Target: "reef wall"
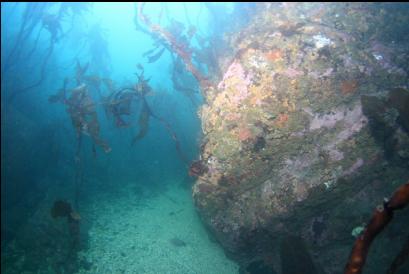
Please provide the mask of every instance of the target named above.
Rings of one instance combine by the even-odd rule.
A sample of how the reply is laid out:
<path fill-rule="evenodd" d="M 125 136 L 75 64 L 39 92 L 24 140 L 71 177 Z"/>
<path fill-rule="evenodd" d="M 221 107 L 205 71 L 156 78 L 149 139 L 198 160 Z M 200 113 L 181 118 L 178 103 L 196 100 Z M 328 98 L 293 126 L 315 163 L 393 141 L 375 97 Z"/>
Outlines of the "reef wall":
<path fill-rule="evenodd" d="M 373 208 L 409 178 L 409 98 L 408 83 L 409 38 L 407 4 L 401 9 L 381 4 L 259 3 L 258 11 L 248 26 L 240 32 L 227 35 L 226 39 L 233 53 L 224 55 L 220 61 L 224 68 L 224 76 L 215 88 L 206 91 L 206 103 L 200 111 L 204 136 L 200 160 L 195 163 L 195 174 L 199 176 L 193 188 L 194 200 L 204 222 L 229 254 L 247 268 L 256 260 L 276 273 L 298 273 L 294 262 L 304 265 L 303 273 L 341 273 L 346 262 L 354 240 L 351 231 L 367 222 Z M 369 270 L 390 264 L 393 258 L 381 254 L 396 254 L 405 236 L 401 222 L 408 224 L 409 218 L 401 218 L 398 214 L 395 226 L 385 232 L 368 259 Z"/>

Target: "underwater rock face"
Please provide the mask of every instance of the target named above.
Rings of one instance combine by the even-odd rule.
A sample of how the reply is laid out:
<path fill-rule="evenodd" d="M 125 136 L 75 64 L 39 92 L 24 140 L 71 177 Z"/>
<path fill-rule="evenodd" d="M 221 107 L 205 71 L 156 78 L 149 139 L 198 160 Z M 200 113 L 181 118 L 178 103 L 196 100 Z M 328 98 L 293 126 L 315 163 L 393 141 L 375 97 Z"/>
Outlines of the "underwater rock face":
<path fill-rule="evenodd" d="M 244 265 L 260 259 L 278 273 L 288 273 L 279 266 L 286 264 L 280 256 L 280 244 L 283 239 L 299 237 L 305 242 L 306 252 L 297 256 L 311 259 L 311 269 L 319 269 L 319 273 L 341 273 L 346 262 L 353 242 L 351 231 L 362 224 L 370 215 L 373 207 L 409 178 L 407 111 L 408 84 L 408 73 L 398 60 L 409 55 L 408 41 L 392 41 L 385 37 L 382 27 L 386 25 L 388 11 L 378 12 L 383 7 L 370 4 L 333 4 L 265 3 L 246 29 L 226 37 L 236 53 L 220 62 L 225 64 L 224 74 L 216 89 L 206 93 L 207 104 L 201 108 L 202 129 L 205 135 L 200 162 L 203 167 L 193 188 L 194 200 L 205 223 L 224 247 L 227 253 Z M 400 250 L 396 235 L 394 244 L 385 245 L 383 250 Z M 380 256 L 377 264 L 385 266 L 391 262 Z M 378 134 L 387 131 L 387 136 Z"/>

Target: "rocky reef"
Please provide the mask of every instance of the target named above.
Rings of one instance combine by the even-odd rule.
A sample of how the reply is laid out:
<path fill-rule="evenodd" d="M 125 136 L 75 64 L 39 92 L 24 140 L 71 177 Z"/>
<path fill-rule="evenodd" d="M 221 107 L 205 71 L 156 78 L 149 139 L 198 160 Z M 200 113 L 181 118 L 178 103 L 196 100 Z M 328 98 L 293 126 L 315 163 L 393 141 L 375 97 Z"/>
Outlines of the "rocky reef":
<path fill-rule="evenodd" d="M 366 222 L 373 208 L 398 187 L 409 180 L 408 89 L 409 31 L 406 23 L 409 17 L 405 10 L 391 10 L 391 6 L 379 4 L 260 3 L 247 28 L 225 36 L 232 53 L 220 58 L 224 73 L 217 86 L 205 93 L 207 103 L 200 110 L 204 138 L 201 150 L 200 161 L 196 162 L 195 174 L 198 178 L 193 188 L 194 200 L 204 222 L 229 255 L 245 266 L 260 261 L 275 273 L 292 273 L 289 261 L 311 266 L 303 273 L 342 273 L 354 240 L 351 232 Z M 409 219 L 398 215 L 394 225 L 381 236 L 368 261 L 368 274 L 380 267 L 386 271 L 393 258 L 400 248 L 401 240 L 407 236 L 402 229 Z M 301 254 L 295 254 L 293 260 L 288 259 L 295 249 Z M 390 21 L 392 12 L 397 20 Z M 408 215 L 408 209 L 400 214 Z"/>

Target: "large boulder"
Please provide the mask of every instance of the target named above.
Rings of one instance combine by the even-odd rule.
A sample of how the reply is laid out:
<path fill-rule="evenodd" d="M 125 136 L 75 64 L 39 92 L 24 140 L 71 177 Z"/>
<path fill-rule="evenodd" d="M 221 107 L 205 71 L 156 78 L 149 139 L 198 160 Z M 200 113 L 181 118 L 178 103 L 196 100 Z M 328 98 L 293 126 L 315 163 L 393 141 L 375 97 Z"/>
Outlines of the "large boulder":
<path fill-rule="evenodd" d="M 206 93 L 207 104 L 200 109 L 204 136 L 197 180 L 193 188 L 194 200 L 204 222 L 229 254 L 245 266 L 260 261 L 278 273 L 293 273 L 287 265 L 292 261 L 309 267 L 303 273 L 341 273 L 347 259 L 354 240 L 351 231 L 360 226 L 369 218 L 373 208 L 409 178 L 408 79 L 409 42 L 404 37 L 391 34 L 391 29 L 409 35 L 405 22 L 409 20 L 408 13 L 403 10 L 393 10 L 395 28 L 390 26 L 391 12 L 387 6 L 371 4 L 290 4 L 261 4 L 248 27 L 226 37 L 235 54 L 223 57 L 225 75 L 216 87 Z M 405 236 L 399 228 L 388 233 L 393 242 L 381 248 L 392 255 L 387 257 L 379 255 L 372 265 L 387 265 L 400 246 L 399 237 Z M 409 222 L 409 218 L 397 218 L 396 223 Z"/>

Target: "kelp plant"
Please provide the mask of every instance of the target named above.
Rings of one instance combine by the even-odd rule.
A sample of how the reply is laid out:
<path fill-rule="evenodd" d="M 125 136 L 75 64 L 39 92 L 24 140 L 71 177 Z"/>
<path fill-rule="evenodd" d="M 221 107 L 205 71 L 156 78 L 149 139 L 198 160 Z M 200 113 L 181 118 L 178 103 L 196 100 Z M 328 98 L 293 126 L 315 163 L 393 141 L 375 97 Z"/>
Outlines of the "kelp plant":
<path fill-rule="evenodd" d="M 88 64 L 82 67 L 78 62 L 76 72 L 76 79 L 77 87 L 71 90 L 71 94 L 67 99 L 67 91 L 66 87 L 69 80 L 65 79 L 63 88 L 55 95 L 50 96 L 49 101 L 52 102 L 63 102 L 67 107 L 67 111 L 71 118 L 73 126 L 76 130 L 78 142 L 78 147 L 80 147 L 81 141 L 81 133 L 90 136 L 95 144 L 99 146 L 107 153 L 111 151 L 111 149 L 108 144 L 99 137 L 100 128 L 97 116 L 96 106 L 89 94 L 87 84 L 83 83 Z"/>
<path fill-rule="evenodd" d="M 10 52 L 5 59 L 4 65 L 2 68 L 2 75 L 6 74 L 10 69 L 22 59 L 26 60 L 30 60 L 34 52 L 36 52 L 40 37 L 43 29 L 47 30 L 50 35 L 49 41 L 49 45 L 45 52 L 45 56 L 42 61 L 40 67 L 40 78 L 32 84 L 26 86 L 16 90 L 9 96 L 10 101 L 16 97 L 15 96 L 37 87 L 45 80 L 47 64 L 53 52 L 55 43 L 61 40 L 67 33 L 71 31 L 73 27 L 73 23 L 71 24 L 71 28 L 64 33 L 61 23 L 67 16 L 71 16 L 73 21 L 75 16 L 83 14 L 81 12 L 88 10 L 88 4 L 72 3 L 61 3 L 61 4 L 57 12 L 52 13 L 50 10 L 55 3 L 27 3 L 24 10 L 21 24 L 17 36 L 16 41 Z M 27 55 L 23 56 L 26 50 L 27 43 L 32 34 L 37 28 L 38 30 L 32 49 L 28 50 Z"/>
<path fill-rule="evenodd" d="M 59 102 L 66 105 L 66 109 L 71 118 L 72 124 L 76 131 L 77 141 L 77 148 L 75 158 L 76 165 L 75 180 L 75 206 L 78 211 L 80 191 L 83 181 L 83 169 L 80 154 L 82 143 L 82 135 L 84 134 L 90 136 L 93 141 L 92 149 L 94 156 L 96 155 L 95 144 L 99 146 L 107 153 L 111 151 L 111 149 L 107 142 L 101 139 L 99 135 L 100 129 L 96 109 L 96 105 L 89 94 L 88 86 L 85 82 L 89 77 L 85 76 L 89 64 L 83 66 L 77 61 L 76 73 L 75 73 L 76 87 L 68 92 L 67 87 L 70 78 L 65 78 L 63 86 L 56 94 L 49 97 L 49 102 L 54 103 Z M 71 93 L 69 97 L 67 97 L 67 92 Z"/>
<path fill-rule="evenodd" d="M 144 12 L 145 3 L 139 3 L 136 7 L 136 14 L 134 22 L 137 29 L 151 36 L 156 44 L 155 48 L 145 53 L 145 56 L 148 56 L 148 62 L 156 62 L 163 53 L 164 49 L 168 49 L 170 53 L 175 53 L 184 65 L 186 70 L 192 74 L 199 84 L 202 90 L 204 94 L 212 85 L 211 81 L 200 70 L 194 63 L 193 56 L 193 48 L 189 46 L 189 42 L 196 32 L 195 28 L 191 26 L 184 35 L 183 26 L 180 22 L 173 21 L 169 29 L 163 27 L 159 24 L 153 23 L 152 21 Z M 162 13 L 160 13 L 158 22 L 160 21 Z M 154 53 L 158 49 L 161 49 L 155 53 Z M 176 61 L 178 59 L 172 58 Z M 143 24 L 145 28 L 142 27 Z"/>
<path fill-rule="evenodd" d="M 111 149 L 107 143 L 99 137 L 99 132 L 100 128 L 97 116 L 96 109 L 96 105 L 102 105 L 108 117 L 113 117 L 116 128 L 124 128 L 131 127 L 132 123 L 131 115 L 133 115 L 132 102 L 140 103 L 140 111 L 138 119 L 139 132 L 132 138 L 131 145 L 133 145 L 147 134 L 149 127 L 149 122 L 151 117 L 157 120 L 166 128 L 175 144 L 177 152 L 180 158 L 184 163 L 188 163 L 187 157 L 182 153 L 180 142 L 175 132 L 168 121 L 154 113 L 148 103 L 146 96 L 152 93 L 152 89 L 148 83 L 150 79 L 146 79 L 144 75 L 144 68 L 139 63 L 138 68 L 141 73 L 136 73 L 137 81 L 133 87 L 125 87 L 115 91 L 113 81 L 107 78 L 101 79 L 96 76 L 86 76 L 88 64 L 81 66 L 78 61 L 75 75 L 76 87 L 70 91 L 70 95 L 67 99 L 67 86 L 70 79 L 66 79 L 62 88 L 56 94 L 49 97 L 49 102 L 61 102 L 67 106 L 67 110 L 70 115 L 72 122 L 77 134 L 78 144 L 76 159 L 79 160 L 79 153 L 81 145 L 81 138 L 82 134 L 90 136 L 95 144 L 101 147 L 105 152 L 109 152 Z M 89 94 L 88 86 L 94 86 L 101 97 L 101 103 L 95 104 Z M 101 83 L 103 83 L 110 94 L 107 96 L 102 96 L 101 91 Z"/>
<path fill-rule="evenodd" d="M 152 89 L 148 83 L 150 79 L 145 79 L 143 66 L 139 64 L 138 67 L 141 73 L 136 73 L 137 79 L 137 83 L 132 87 L 126 87 L 110 94 L 104 101 L 105 112 L 110 116 L 114 117 L 116 127 L 130 127 L 132 122 L 126 122 L 123 116 L 131 116 L 132 112 L 131 105 L 133 100 L 140 102 L 141 108 L 138 120 L 139 131 L 131 141 L 131 145 L 133 145 L 147 134 L 149 127 L 149 122 L 151 117 L 159 121 L 167 130 L 175 143 L 177 152 L 180 158 L 183 162 L 187 163 L 188 161 L 181 149 L 180 142 L 175 132 L 168 121 L 154 113 L 146 100 L 147 95 L 151 94 Z M 107 85 L 112 83 L 105 81 Z"/>
<path fill-rule="evenodd" d="M 67 222 L 69 230 L 70 235 L 72 239 L 72 249 L 76 250 L 79 246 L 80 242 L 80 222 L 81 218 L 79 214 L 74 210 L 72 208 L 71 204 L 65 201 L 61 200 L 56 200 L 53 205 L 53 206 L 50 211 L 51 215 L 54 219 L 62 217 L 63 218 L 67 218 Z"/>

